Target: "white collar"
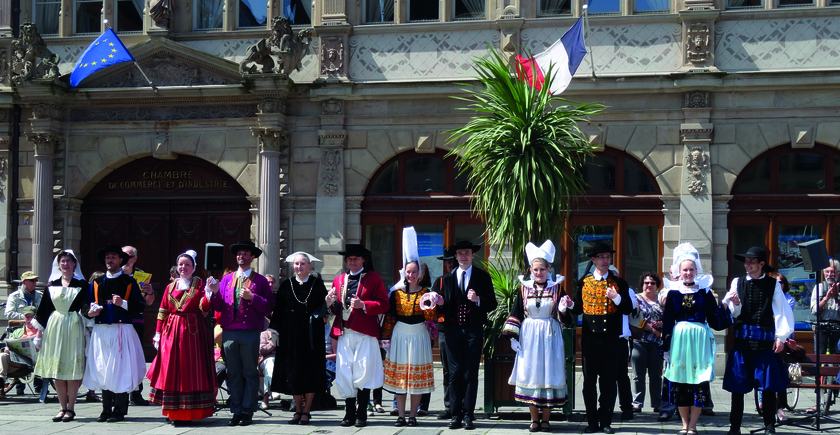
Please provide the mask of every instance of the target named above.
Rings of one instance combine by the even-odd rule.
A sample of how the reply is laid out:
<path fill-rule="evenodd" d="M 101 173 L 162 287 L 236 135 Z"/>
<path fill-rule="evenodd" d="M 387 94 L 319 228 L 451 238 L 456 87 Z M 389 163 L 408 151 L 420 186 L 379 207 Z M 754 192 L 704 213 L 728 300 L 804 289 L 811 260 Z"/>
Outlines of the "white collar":
<path fill-rule="evenodd" d="M 547 276 L 546 288 L 549 288 L 555 285 L 559 284 L 563 282 L 565 278 L 564 276 L 557 274 L 554 281 L 551 276 Z M 524 275 L 519 275 L 518 278 L 521 284 L 525 286 L 525 287 L 534 288 L 534 279 L 524 280 Z"/>
<path fill-rule="evenodd" d="M 747 274 L 746 276 L 746 280 L 749 281 L 753 279 L 751 276 L 752 275 Z M 763 272 L 760 277 L 756 279 L 762 279 L 766 276 L 765 275 Z"/>
<path fill-rule="evenodd" d="M 247 270 L 243 271 L 237 270 L 236 278 L 237 277 L 248 277 L 252 273 L 252 269 L 249 267 Z"/>
<path fill-rule="evenodd" d="M 474 266 L 470 265 L 470 267 L 466 269 L 462 269 L 459 265 L 458 270 L 458 276 L 463 276 L 464 274 L 467 276 L 471 276 L 472 267 Z"/>
<path fill-rule="evenodd" d="M 117 273 L 113 274 L 109 273 L 111 272 L 106 271 L 106 278 L 110 278 L 109 279 L 115 278 L 123 274 L 122 269 L 120 269 Z"/>
<path fill-rule="evenodd" d="M 360 274 L 364 271 L 364 267 L 362 267 L 358 272 L 354 273 L 351 271 L 349 271 L 346 273 L 350 276 L 354 276 L 354 277 Z"/>
<path fill-rule="evenodd" d="M 176 289 L 181 290 L 189 289 L 192 280 L 191 278 L 189 279 L 179 278 L 176 280 L 177 286 L 176 284 Z"/>
<path fill-rule="evenodd" d="M 307 282 L 311 275 L 307 275 L 306 278 L 302 281 L 299 280 L 297 276 L 297 275 L 294 276 L 295 280 L 300 284 L 306 283 Z"/>
<path fill-rule="evenodd" d="M 593 278 L 597 281 L 599 281 L 606 280 L 609 275 L 609 270 L 608 270 L 606 275 L 600 275 L 597 270 L 593 270 L 592 275 L 593 273 Z"/>

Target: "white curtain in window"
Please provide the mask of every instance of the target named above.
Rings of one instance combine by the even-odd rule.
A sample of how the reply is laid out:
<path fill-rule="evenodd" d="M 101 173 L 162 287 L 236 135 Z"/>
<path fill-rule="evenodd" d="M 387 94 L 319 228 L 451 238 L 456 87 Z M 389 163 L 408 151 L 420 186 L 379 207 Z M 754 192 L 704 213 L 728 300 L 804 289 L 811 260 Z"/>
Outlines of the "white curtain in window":
<path fill-rule="evenodd" d="M 143 0 L 132 0 L 132 2 L 137 11 L 139 16 L 143 18 L 143 11 L 145 4 L 144 6 L 145 1 Z"/>
<path fill-rule="evenodd" d="M 312 2 L 309 0 L 302 0 L 301 3 L 305 12 L 310 19 L 310 24 L 313 20 L 312 19 Z"/>
<path fill-rule="evenodd" d="M 208 29 L 221 28 L 223 21 L 223 0 L 199 0 L 198 15 L 198 29 Z"/>
<path fill-rule="evenodd" d="M 728 0 L 728 5 L 732 7 L 740 7 L 744 5 L 745 1 L 746 0 Z"/>
<path fill-rule="evenodd" d="M 365 22 L 369 23 L 384 22 L 392 22 L 394 14 L 394 0 L 367 0 L 365 14 Z"/>
<path fill-rule="evenodd" d="M 570 9 L 567 5 L 569 0 L 541 0 L 540 14 L 560 14 L 565 9 Z"/>
<path fill-rule="evenodd" d="M 59 23 L 60 3 L 36 3 L 36 18 L 35 22 L 40 34 L 58 34 L 59 28 Z"/>
<path fill-rule="evenodd" d="M 484 12 L 485 4 L 485 0 L 455 0 L 457 1 L 463 4 L 463 5 L 470 13 L 473 18 L 483 18 L 485 14 Z"/>

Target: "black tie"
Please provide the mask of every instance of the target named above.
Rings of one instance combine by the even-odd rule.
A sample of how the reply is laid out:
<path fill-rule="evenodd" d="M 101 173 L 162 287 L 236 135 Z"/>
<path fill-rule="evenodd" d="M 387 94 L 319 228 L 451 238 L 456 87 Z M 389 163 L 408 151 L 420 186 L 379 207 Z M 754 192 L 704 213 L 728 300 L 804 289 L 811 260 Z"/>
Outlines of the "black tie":
<path fill-rule="evenodd" d="M 461 278 L 459 286 L 462 296 L 466 296 L 465 282 L 466 276 L 466 272 L 462 270 L 461 274 Z"/>

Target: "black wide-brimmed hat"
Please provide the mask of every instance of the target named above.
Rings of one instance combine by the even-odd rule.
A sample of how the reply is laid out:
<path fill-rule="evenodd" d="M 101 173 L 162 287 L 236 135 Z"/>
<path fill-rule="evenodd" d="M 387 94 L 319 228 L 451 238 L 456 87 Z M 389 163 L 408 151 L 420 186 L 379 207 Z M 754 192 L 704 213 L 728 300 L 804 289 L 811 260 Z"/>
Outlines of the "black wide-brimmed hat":
<path fill-rule="evenodd" d="M 114 253 L 118 254 L 121 259 L 121 266 L 125 265 L 128 261 L 130 257 L 127 253 L 123 252 L 121 247 L 111 244 L 109 244 L 102 248 L 97 251 L 97 258 L 102 265 L 105 265 L 105 257 L 107 253 Z"/>
<path fill-rule="evenodd" d="M 250 251 L 252 255 L 256 258 L 262 254 L 262 250 L 255 245 L 251 240 L 241 240 L 236 243 L 231 245 L 230 246 L 230 251 L 235 255 L 242 250 L 246 250 Z"/>
<path fill-rule="evenodd" d="M 588 250 L 588 255 L 590 258 L 594 257 L 602 253 L 608 253 L 615 254 L 616 252 L 612 247 L 605 243 L 598 243 Z"/>
<path fill-rule="evenodd" d="M 344 251 L 337 252 L 344 257 L 356 256 L 365 258 L 366 259 L 371 256 L 371 251 L 366 248 L 363 244 L 346 244 Z"/>
<path fill-rule="evenodd" d="M 478 251 L 483 247 L 480 245 L 476 245 L 471 242 L 467 240 L 461 240 L 456 242 L 456 244 L 448 247 L 447 250 L 452 252 L 453 258 L 458 250 L 471 249 L 473 253 Z"/>
<path fill-rule="evenodd" d="M 451 260 L 455 260 L 455 254 L 454 250 L 450 249 L 453 247 L 451 247 L 444 250 L 443 256 L 437 257 L 437 259 L 442 261 Z"/>
<path fill-rule="evenodd" d="M 746 258 L 756 258 L 758 261 L 766 263 L 761 270 L 766 273 L 775 271 L 776 269 L 768 264 L 767 251 L 762 247 L 754 246 L 749 248 L 747 252 L 743 254 L 735 254 L 734 258 L 744 263 Z"/>

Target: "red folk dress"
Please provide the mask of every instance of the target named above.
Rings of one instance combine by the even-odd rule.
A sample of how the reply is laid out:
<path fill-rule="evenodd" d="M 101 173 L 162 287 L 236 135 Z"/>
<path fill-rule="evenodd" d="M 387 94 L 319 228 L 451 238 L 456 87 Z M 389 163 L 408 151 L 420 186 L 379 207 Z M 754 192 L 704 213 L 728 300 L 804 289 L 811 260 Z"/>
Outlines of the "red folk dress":
<path fill-rule="evenodd" d="M 156 331 L 161 334 L 157 354 L 146 375 L 151 381 L 150 401 L 163 407 L 162 413 L 171 420 L 196 420 L 212 416 L 217 388 L 213 348 L 213 336 L 204 316 L 211 308 L 210 300 L 205 297 L 203 281 L 197 277 L 193 277 L 188 289 L 178 289 L 178 280 L 166 287 L 159 311 Z"/>

